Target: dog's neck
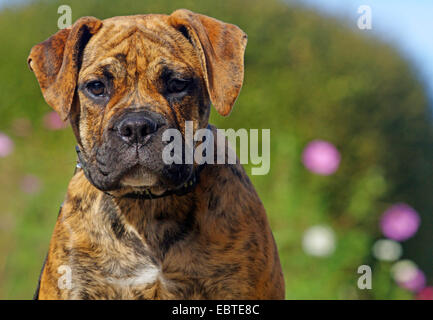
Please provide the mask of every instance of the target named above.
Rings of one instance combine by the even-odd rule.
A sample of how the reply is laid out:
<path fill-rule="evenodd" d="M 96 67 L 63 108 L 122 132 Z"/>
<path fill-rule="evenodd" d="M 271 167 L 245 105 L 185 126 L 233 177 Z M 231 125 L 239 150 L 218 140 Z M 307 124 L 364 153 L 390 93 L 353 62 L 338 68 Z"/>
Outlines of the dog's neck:
<path fill-rule="evenodd" d="M 144 199 L 130 199 L 124 198 L 116 199 L 112 199 L 114 205 L 117 207 L 120 214 L 125 217 L 126 221 L 135 228 L 138 233 L 154 251 L 160 251 L 161 258 L 170 247 L 176 242 L 184 237 L 195 228 L 196 220 L 196 204 L 194 192 L 181 196 L 174 195 L 162 198 L 152 200 Z"/>
<path fill-rule="evenodd" d="M 182 196 L 170 195 L 162 198 L 154 199 L 150 199 L 114 198 L 104 194 L 102 200 L 107 209 L 104 213 L 110 215 L 112 220 L 111 226 L 115 232 L 122 233 L 122 228 L 126 228 L 126 224 L 132 227 L 149 247 L 158 259 L 162 260 L 168 249 L 178 241 L 182 239 L 192 232 L 197 226 L 196 213 L 197 215 L 197 208 L 195 190 Z"/>
<path fill-rule="evenodd" d="M 194 175 L 196 178 L 193 183 L 186 188 L 182 188 L 179 194 L 174 193 L 164 194 L 158 197 L 149 197 L 146 195 L 123 196 L 117 197 L 111 194 L 98 189 L 89 181 L 81 167 L 80 163 L 78 163 L 75 174 L 80 180 L 84 179 L 88 188 L 83 188 L 83 192 L 89 192 L 95 195 L 95 199 L 99 198 L 97 214 L 104 217 L 102 221 L 113 231 L 115 236 L 121 241 L 130 241 L 131 235 L 135 234 L 139 236 L 140 240 L 147 245 L 149 249 L 153 252 L 156 259 L 162 261 L 168 249 L 178 242 L 186 237 L 197 229 L 197 214 L 198 198 L 197 193 L 201 187 L 197 185 L 200 172 L 205 166 L 195 168 Z"/>

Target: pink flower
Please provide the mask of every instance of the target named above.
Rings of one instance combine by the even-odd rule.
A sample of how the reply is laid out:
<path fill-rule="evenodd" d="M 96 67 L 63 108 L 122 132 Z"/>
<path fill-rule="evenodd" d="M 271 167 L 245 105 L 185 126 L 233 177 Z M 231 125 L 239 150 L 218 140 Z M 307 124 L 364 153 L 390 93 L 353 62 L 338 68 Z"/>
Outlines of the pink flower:
<path fill-rule="evenodd" d="M 406 204 L 400 203 L 392 206 L 385 211 L 382 216 L 380 222 L 381 229 L 384 235 L 389 238 L 398 241 L 403 241 L 413 236 L 417 231 L 419 227 L 420 223 L 420 219 L 418 213 L 412 208 Z"/>
<path fill-rule="evenodd" d="M 41 183 L 38 177 L 37 177 L 33 175 L 25 175 L 21 181 L 21 190 L 26 193 L 29 194 L 34 194 L 40 191 L 41 187 Z"/>
<path fill-rule="evenodd" d="M 341 160 L 340 154 L 334 145 L 326 141 L 320 140 L 314 140 L 307 145 L 304 150 L 302 156 L 302 161 L 305 167 L 312 172 L 321 175 L 330 175 L 337 171 Z"/>
<path fill-rule="evenodd" d="M 433 287 L 429 286 L 431 287 L 426 287 L 419 291 L 416 297 L 417 300 L 433 300 Z"/>
<path fill-rule="evenodd" d="M 48 113 L 44 116 L 43 121 L 45 127 L 50 130 L 58 130 L 63 129 L 67 127 L 67 123 L 63 122 L 60 117 L 56 112 L 53 111 Z"/>
<path fill-rule="evenodd" d="M 11 138 L 5 134 L 0 132 L 0 157 L 5 157 L 12 153 L 12 152 L 14 148 L 14 144 Z"/>
<path fill-rule="evenodd" d="M 423 272 L 419 269 L 418 269 L 413 273 L 414 274 L 404 281 L 398 282 L 399 286 L 408 290 L 415 292 L 419 292 L 425 287 L 426 283 L 426 278 Z"/>

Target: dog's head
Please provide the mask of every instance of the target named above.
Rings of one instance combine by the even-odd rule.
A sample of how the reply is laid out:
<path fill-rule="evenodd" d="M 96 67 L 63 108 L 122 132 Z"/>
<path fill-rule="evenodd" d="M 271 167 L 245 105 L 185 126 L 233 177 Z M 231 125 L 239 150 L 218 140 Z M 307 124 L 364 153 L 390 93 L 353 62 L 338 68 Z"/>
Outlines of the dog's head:
<path fill-rule="evenodd" d="M 247 39 L 245 33 L 237 27 L 206 16 L 182 9 L 168 15 L 142 15 L 110 18 L 102 21 L 92 17 L 79 18 L 71 28 L 61 30 L 45 41 L 33 47 L 28 60 L 29 66 L 36 76 L 45 99 L 59 114 L 64 120 L 69 119 L 78 141 L 90 180 L 98 189 L 109 190 L 150 188 L 157 192 L 176 187 L 187 181 L 193 169 L 191 164 L 165 164 L 162 157 L 162 150 L 167 143 L 162 140 L 163 131 L 170 128 L 178 129 L 184 137 L 186 121 L 193 121 L 194 129 L 207 127 L 211 101 L 219 113 L 225 116 L 229 114 L 241 88 L 243 80 L 243 57 Z"/>

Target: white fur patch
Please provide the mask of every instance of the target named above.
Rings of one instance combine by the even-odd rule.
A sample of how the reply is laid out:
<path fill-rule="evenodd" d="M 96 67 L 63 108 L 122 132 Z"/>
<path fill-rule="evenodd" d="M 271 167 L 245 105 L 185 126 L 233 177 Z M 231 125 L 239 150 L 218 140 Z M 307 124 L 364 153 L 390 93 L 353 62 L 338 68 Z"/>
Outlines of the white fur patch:
<path fill-rule="evenodd" d="M 110 283 L 121 286 L 140 286 L 152 284 L 156 282 L 160 276 L 161 270 L 153 264 L 150 264 L 137 271 L 134 275 L 130 277 L 116 278 L 111 277 L 107 279 Z"/>

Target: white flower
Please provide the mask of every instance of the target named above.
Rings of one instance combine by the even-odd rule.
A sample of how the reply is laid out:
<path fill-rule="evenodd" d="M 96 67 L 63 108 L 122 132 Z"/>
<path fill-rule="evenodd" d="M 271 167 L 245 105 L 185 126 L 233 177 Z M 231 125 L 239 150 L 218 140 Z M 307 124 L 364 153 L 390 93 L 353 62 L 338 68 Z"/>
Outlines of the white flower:
<path fill-rule="evenodd" d="M 335 233 L 330 227 L 318 225 L 311 227 L 305 231 L 302 243 L 304 251 L 308 254 L 314 256 L 323 257 L 331 255 L 335 250 Z"/>

